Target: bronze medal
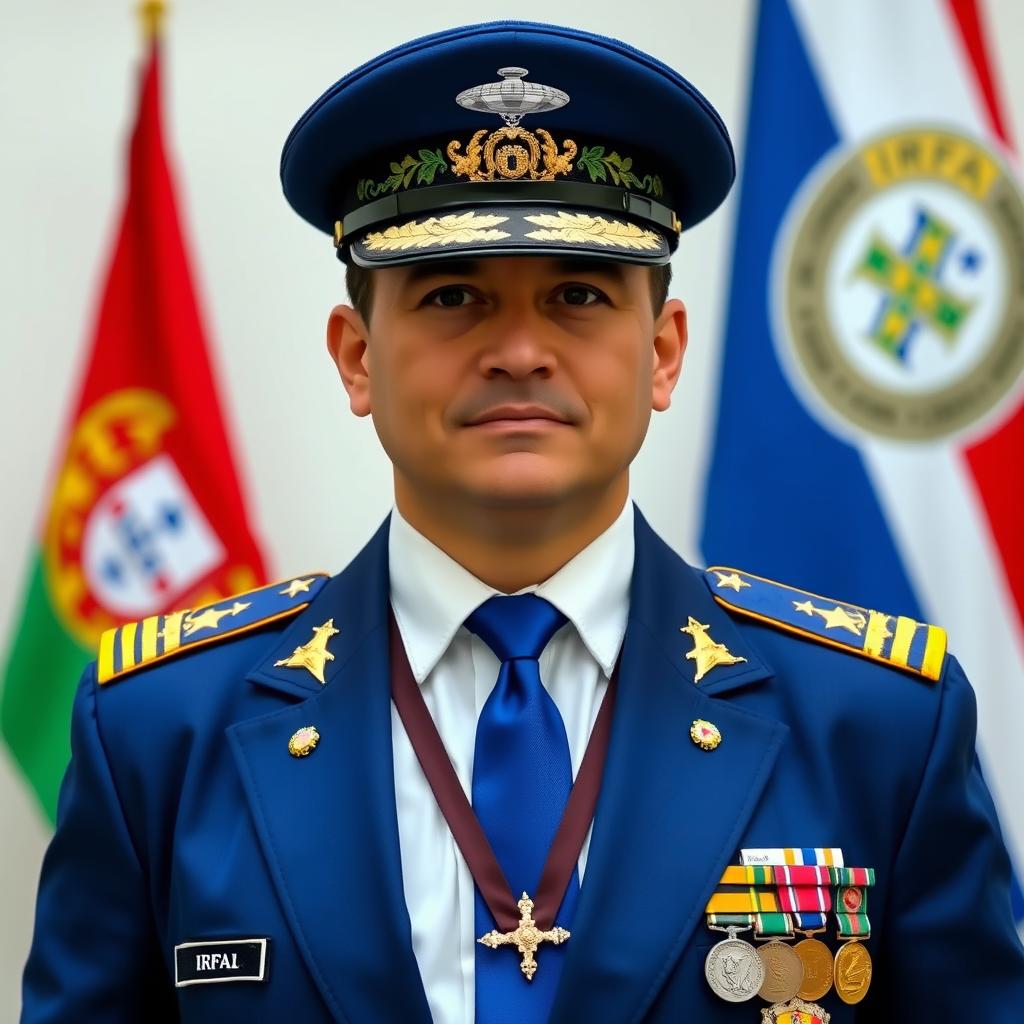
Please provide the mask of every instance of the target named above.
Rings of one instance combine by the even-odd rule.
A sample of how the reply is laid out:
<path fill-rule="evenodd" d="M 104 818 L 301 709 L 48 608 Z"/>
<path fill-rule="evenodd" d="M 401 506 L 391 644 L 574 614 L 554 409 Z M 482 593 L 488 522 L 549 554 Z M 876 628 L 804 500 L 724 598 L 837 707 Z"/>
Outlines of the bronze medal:
<path fill-rule="evenodd" d="M 803 982 L 803 966 L 801 960 L 792 947 L 782 942 L 775 940 L 766 943 L 758 948 L 757 952 L 764 966 L 764 981 L 757 994 L 767 1002 L 774 1004 L 788 1001 L 796 996 Z"/>
<path fill-rule="evenodd" d="M 865 998 L 870 985 L 872 973 L 872 962 L 866 947 L 860 941 L 851 941 L 840 947 L 835 956 L 834 969 L 834 981 L 837 994 L 842 1001 L 848 1004 L 856 1004 Z"/>
<path fill-rule="evenodd" d="M 827 945 L 823 942 L 808 936 L 794 946 L 794 951 L 803 965 L 803 981 L 797 995 L 800 999 L 815 1000 L 826 995 L 832 987 L 833 975 L 833 956 Z"/>

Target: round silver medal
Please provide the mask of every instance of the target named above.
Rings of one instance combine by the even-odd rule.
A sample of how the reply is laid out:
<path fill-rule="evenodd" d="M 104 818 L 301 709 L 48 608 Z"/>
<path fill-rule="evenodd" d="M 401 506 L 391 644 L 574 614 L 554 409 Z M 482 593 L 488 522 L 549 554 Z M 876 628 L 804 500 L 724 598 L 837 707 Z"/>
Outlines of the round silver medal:
<path fill-rule="evenodd" d="M 722 999 L 729 1002 L 742 1002 L 752 999 L 763 985 L 765 976 L 764 966 L 756 950 L 749 942 L 733 937 L 717 942 L 708 953 L 705 963 L 705 975 L 712 990 Z"/>

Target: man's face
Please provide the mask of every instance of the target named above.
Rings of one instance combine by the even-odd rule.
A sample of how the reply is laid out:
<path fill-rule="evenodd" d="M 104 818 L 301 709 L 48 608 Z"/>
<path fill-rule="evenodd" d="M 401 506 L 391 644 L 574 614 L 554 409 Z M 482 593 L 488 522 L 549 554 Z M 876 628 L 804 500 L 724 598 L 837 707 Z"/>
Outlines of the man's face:
<path fill-rule="evenodd" d="M 617 482 L 626 483 L 628 468 L 646 432 L 652 409 L 667 409 L 685 344 L 685 311 L 677 300 L 654 314 L 647 268 L 620 263 L 521 257 L 432 262 L 374 271 L 372 316 L 369 328 L 349 306 L 333 311 L 327 339 L 357 415 L 372 415 L 376 431 L 396 470 L 396 490 L 430 500 L 492 507 L 542 507 L 602 493 Z"/>

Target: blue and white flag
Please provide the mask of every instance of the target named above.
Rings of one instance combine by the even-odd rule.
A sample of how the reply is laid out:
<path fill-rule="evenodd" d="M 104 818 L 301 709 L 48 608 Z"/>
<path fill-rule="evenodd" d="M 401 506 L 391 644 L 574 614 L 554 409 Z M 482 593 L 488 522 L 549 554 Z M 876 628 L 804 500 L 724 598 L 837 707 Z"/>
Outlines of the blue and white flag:
<path fill-rule="evenodd" d="M 976 0 L 869 0 L 840 4 L 801 0 L 761 0 L 716 432 L 709 470 L 702 540 L 704 558 L 942 625 L 979 694 L 979 749 L 1017 869 L 1024 867 L 1024 541 L 1024 395 L 1024 200 L 1017 182 Z"/>

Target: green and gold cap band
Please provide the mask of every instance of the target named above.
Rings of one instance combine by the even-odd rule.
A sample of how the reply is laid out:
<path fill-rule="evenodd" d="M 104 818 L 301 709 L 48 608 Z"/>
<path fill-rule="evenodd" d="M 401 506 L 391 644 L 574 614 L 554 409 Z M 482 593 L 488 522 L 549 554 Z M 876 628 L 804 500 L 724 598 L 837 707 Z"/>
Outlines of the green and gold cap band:
<path fill-rule="evenodd" d="M 369 162 L 367 171 L 346 188 L 334 236 L 339 258 L 365 266 L 381 266 L 447 255 L 558 254 L 569 251 L 643 263 L 667 263 L 682 226 L 670 204 L 661 176 L 647 170 L 652 160 L 621 154 L 615 146 L 602 141 L 578 146 L 574 138 L 557 139 L 544 129 L 507 125 L 496 130 L 479 129 L 466 141 L 448 138 L 423 141 L 390 159 L 380 156 Z"/>

